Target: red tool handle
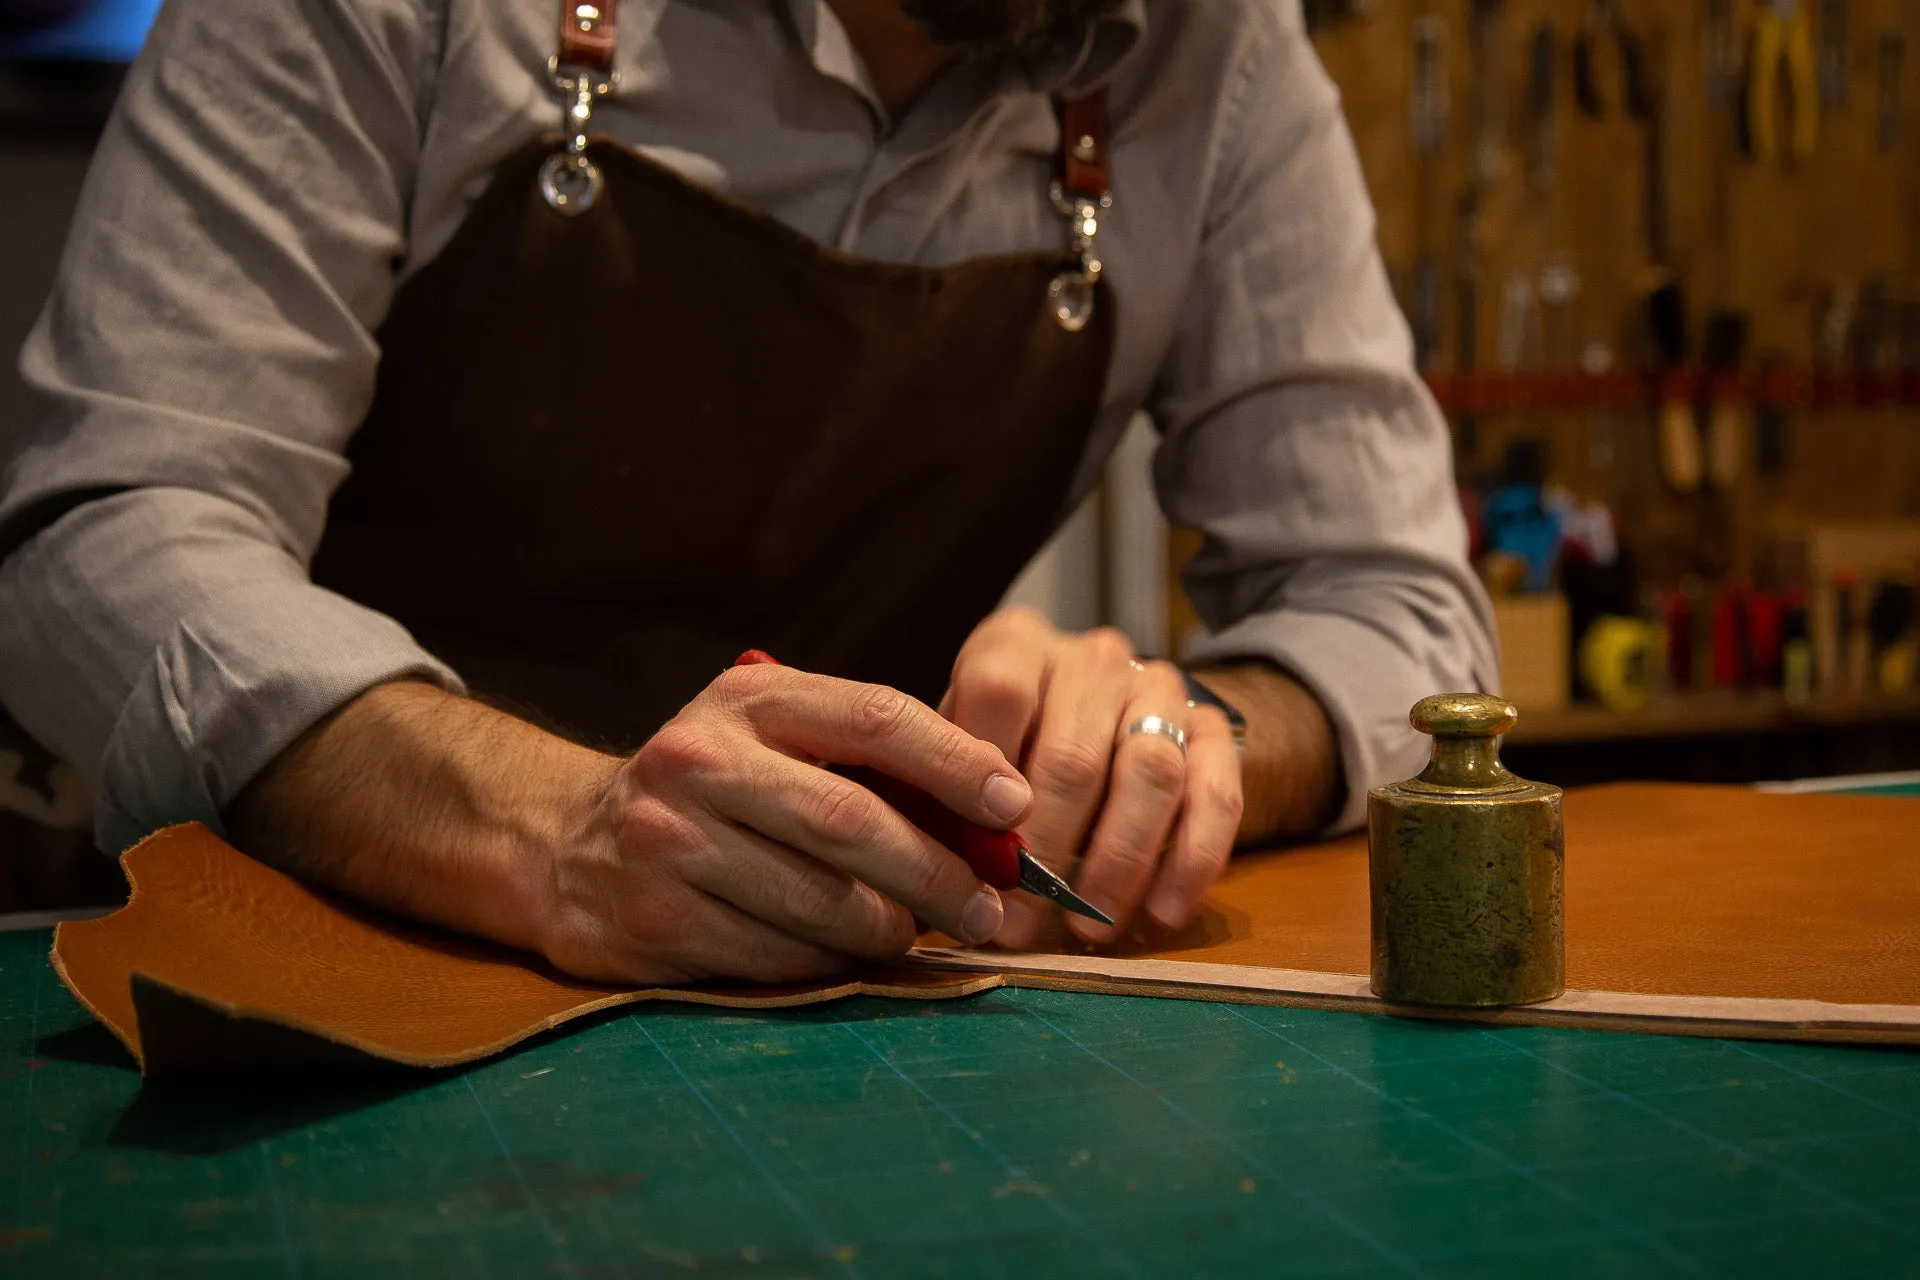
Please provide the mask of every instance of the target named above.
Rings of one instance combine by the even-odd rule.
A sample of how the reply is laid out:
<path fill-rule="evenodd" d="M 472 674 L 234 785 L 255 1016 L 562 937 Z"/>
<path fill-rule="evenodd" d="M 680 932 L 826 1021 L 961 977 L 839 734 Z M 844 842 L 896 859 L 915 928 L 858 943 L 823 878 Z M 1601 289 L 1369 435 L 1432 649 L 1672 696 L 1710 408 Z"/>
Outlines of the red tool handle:
<path fill-rule="evenodd" d="M 1025 846 L 1017 832 L 992 830 L 966 820 L 923 791 L 866 766 L 839 766 L 832 770 L 872 791 L 927 835 L 962 858 L 980 880 L 997 889 L 1014 889 L 1021 883 L 1021 856 Z M 781 665 L 775 658 L 761 650 L 751 650 L 739 656 L 735 665 Z"/>

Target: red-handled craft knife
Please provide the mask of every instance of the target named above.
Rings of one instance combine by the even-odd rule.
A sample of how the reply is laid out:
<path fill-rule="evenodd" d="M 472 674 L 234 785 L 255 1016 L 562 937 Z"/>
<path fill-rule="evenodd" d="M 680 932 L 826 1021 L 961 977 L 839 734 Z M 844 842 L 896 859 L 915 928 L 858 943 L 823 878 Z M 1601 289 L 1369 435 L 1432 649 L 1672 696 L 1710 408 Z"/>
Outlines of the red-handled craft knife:
<path fill-rule="evenodd" d="M 1059 904 L 1062 908 L 1111 926 L 1115 920 L 1074 893 L 1068 883 L 1034 858 L 1017 832 L 993 830 L 966 820 L 923 791 L 866 766 L 846 766 L 833 770 L 867 788 L 934 840 L 957 854 L 982 881 L 998 890 L 1019 889 Z M 781 665 L 765 651 L 751 650 L 741 655 L 734 665 Z"/>

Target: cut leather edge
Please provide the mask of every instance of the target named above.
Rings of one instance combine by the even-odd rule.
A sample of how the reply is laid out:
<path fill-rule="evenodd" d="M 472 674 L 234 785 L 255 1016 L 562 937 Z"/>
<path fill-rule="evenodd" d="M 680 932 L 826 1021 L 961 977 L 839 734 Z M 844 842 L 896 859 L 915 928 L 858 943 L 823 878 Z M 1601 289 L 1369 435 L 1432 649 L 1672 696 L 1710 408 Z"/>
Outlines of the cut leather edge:
<path fill-rule="evenodd" d="M 577 1005 L 484 1046 L 450 1053 L 422 1054 L 259 1009 L 213 999 L 145 973 L 132 974 L 136 1011 L 153 1011 L 158 992 L 180 1007 L 191 1007 L 231 1022 L 238 1039 L 249 1026 L 261 1028 L 268 1039 L 275 1033 L 290 1033 L 325 1046 L 325 1051 L 298 1061 L 277 1056 L 258 1062 L 235 1058 L 236 1065 L 309 1066 L 346 1065 L 347 1057 L 335 1058 L 335 1050 L 354 1059 L 353 1065 L 438 1069 L 468 1065 L 490 1059 L 525 1041 L 583 1018 L 624 1006 L 654 1003 L 675 1003 L 751 1011 L 803 1007 L 863 995 L 897 999 L 940 1000 L 964 998 L 1003 986 L 1000 975 L 982 973 L 976 980 L 935 988 L 888 980 L 883 976 L 854 978 L 838 984 L 775 994 L 661 987 L 618 993 Z M 88 1006 L 134 1056 L 143 1076 L 208 1071 L 205 1063 L 180 1060 L 148 1045 L 144 1031 L 129 1035 Z"/>
<path fill-rule="evenodd" d="M 60 944 L 62 934 L 72 922 L 63 921 L 56 925 L 49 951 L 49 963 L 55 974 L 75 1000 L 100 1024 L 107 1028 L 145 1073 L 144 1057 L 136 1028 L 124 1028 L 107 1015 L 68 971 Z M 93 923 L 89 920 L 76 923 Z"/>
<path fill-rule="evenodd" d="M 124 1047 L 145 1077 L 184 1069 L 205 1070 L 153 1054 L 141 1031 L 141 1007 L 189 1010 L 194 1018 L 215 1017 L 240 1036 L 249 1025 L 322 1041 L 326 1047 L 314 1055 L 310 1065 L 319 1065 L 336 1053 L 365 1056 L 380 1064 L 432 1069 L 464 1065 L 491 1058 L 522 1042 L 576 1020 L 622 1006 L 649 1003 L 674 1003 L 743 1010 L 795 1008 L 863 995 L 900 999 L 941 1000 L 965 998 L 1005 985 L 998 975 L 986 974 L 936 987 L 902 979 L 899 968 L 868 968 L 836 983 L 788 988 L 665 986 L 611 991 L 525 1025 L 483 1046 L 442 1053 L 418 1053 L 395 1047 L 372 1037 L 350 1034 L 248 1004 L 222 1000 L 181 983 L 135 968 L 128 973 L 133 1020 L 115 1016 L 102 1006 L 100 995 L 72 975 L 63 953 L 76 931 L 103 926 L 147 904 L 137 865 L 142 851 L 200 823 L 190 823 L 155 831 L 121 855 L 130 890 L 128 902 L 107 914 L 56 923 L 48 952 L 49 966 L 76 1001 Z"/>
<path fill-rule="evenodd" d="M 907 999 L 938 1000 L 962 998 L 1004 985 L 997 975 L 985 974 L 976 981 L 932 989 L 875 978 L 855 978 L 838 984 L 776 994 L 702 990 L 697 988 L 657 987 L 618 993 L 579 1004 L 486 1045 L 451 1053 L 422 1054 L 278 1016 L 268 1011 L 221 1004 L 140 975 L 135 975 L 239 1021 L 259 1024 L 314 1037 L 331 1045 L 365 1054 L 383 1064 L 432 1069 L 462 1066 L 487 1060 L 527 1040 L 580 1019 L 620 1007 L 652 1003 L 675 1003 L 751 1011 L 802 1007 L 862 995 Z M 173 1068 L 171 1063 L 142 1061 L 142 1073 L 149 1076 Z"/>
<path fill-rule="evenodd" d="M 337 1070 L 390 1069 L 394 1064 L 328 1036 L 252 1015 L 229 1003 L 202 996 L 144 972 L 134 971 L 129 976 L 131 998 L 140 1030 L 142 1076 L 235 1073 L 263 1068 Z"/>
<path fill-rule="evenodd" d="M 1754 1040 L 1813 1040 L 1852 1043 L 1920 1044 L 1920 1006 L 1834 1003 L 1810 1000 L 1669 995 L 1573 990 L 1542 1004 L 1479 1009 L 1393 1004 L 1373 994 L 1366 976 L 1187 961 L 1118 959 L 1088 956 L 977 952 L 925 947 L 915 949 L 899 963 L 940 970 L 999 974 L 1010 987 L 1347 1011 L 1505 1026 L 1546 1026 Z"/>

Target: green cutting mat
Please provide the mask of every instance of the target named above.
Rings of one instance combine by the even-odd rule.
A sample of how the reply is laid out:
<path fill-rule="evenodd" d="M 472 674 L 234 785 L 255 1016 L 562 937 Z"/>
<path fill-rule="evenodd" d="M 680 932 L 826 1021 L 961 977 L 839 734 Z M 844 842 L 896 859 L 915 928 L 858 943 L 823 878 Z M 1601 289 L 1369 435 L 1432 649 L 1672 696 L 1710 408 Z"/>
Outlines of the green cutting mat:
<path fill-rule="evenodd" d="M 0 1273 L 45 1277 L 454 1275 L 459 1277 L 1449 1275 L 1920 1274 L 1920 1054 L 1545 1030 L 1488 1031 L 1352 1015 L 1019 991 L 927 1007 L 865 999 L 809 1010 L 737 1016 L 663 1006 L 552 1037 L 470 1072 L 147 1086 L 50 973 L 45 932 L 0 936 Z"/>

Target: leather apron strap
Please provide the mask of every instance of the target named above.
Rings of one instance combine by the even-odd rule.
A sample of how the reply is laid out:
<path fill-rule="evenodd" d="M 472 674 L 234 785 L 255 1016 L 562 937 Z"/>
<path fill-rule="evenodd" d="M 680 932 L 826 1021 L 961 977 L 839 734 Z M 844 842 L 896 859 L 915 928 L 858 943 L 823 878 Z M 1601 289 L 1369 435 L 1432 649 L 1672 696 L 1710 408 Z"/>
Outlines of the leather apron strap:
<path fill-rule="evenodd" d="M 617 0 L 561 0 L 555 55 L 549 59 L 548 74 L 566 107 L 566 146 L 541 168 L 541 190 L 550 207 L 565 216 L 577 216 L 592 207 L 604 186 L 604 175 L 586 154 L 594 104 L 617 86 Z M 1102 265 L 1094 249 L 1101 218 L 1111 207 L 1110 122 L 1106 89 L 1058 102 L 1061 138 L 1050 199 L 1069 223 L 1072 249 L 1079 259 L 1079 270 L 1060 272 L 1050 284 L 1048 295 L 1060 326 L 1074 332 L 1084 328 L 1091 316 Z"/>
<path fill-rule="evenodd" d="M 566 104 L 566 149 L 550 158 L 541 170 L 541 189 L 550 207 L 565 216 L 577 216 L 591 208 L 604 188 L 604 175 L 586 154 L 594 104 L 613 90 L 620 80 L 615 65 L 617 46 L 617 0 L 561 0 L 555 53 L 548 61 L 548 76 Z"/>

